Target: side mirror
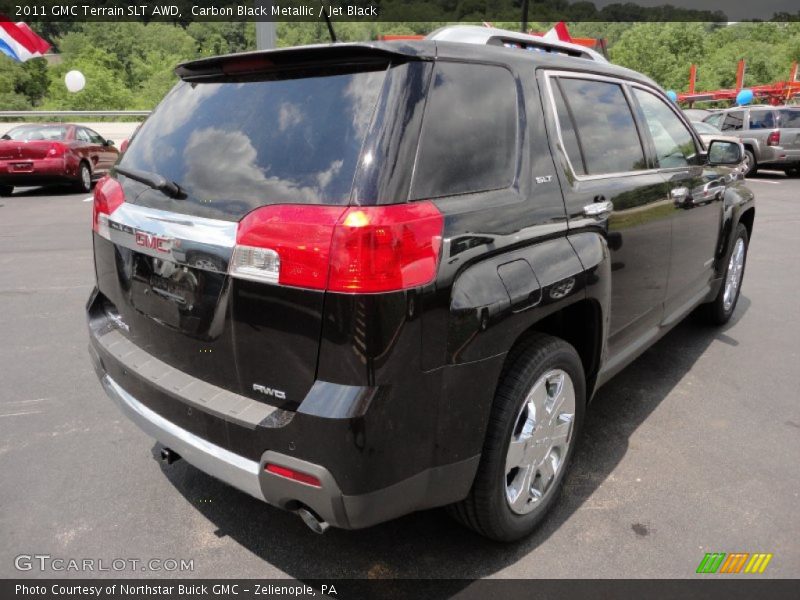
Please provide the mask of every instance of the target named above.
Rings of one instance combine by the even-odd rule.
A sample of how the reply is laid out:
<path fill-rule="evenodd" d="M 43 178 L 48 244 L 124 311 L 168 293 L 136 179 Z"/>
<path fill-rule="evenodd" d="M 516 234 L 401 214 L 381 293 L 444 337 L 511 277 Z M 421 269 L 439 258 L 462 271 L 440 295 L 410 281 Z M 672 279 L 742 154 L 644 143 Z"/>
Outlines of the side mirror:
<path fill-rule="evenodd" d="M 112 140 L 107 139 L 104 143 L 105 146 L 114 146 L 114 141 Z"/>
<path fill-rule="evenodd" d="M 708 163 L 711 165 L 730 165 L 735 166 L 742 162 L 743 158 L 742 147 L 740 143 L 726 140 L 711 140 L 708 150 Z"/>

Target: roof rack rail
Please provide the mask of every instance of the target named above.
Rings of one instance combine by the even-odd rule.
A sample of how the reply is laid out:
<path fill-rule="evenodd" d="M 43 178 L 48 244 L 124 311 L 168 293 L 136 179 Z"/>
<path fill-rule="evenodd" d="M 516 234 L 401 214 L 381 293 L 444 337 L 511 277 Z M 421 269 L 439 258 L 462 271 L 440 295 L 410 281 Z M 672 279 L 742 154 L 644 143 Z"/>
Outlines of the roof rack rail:
<path fill-rule="evenodd" d="M 531 51 L 537 51 L 560 54 L 605 63 L 609 63 L 606 58 L 594 50 L 577 44 L 546 39 L 540 37 L 513 31 L 489 27 L 461 25 L 443 27 L 432 32 L 425 38 L 429 40 L 500 46 L 515 48 Z"/>

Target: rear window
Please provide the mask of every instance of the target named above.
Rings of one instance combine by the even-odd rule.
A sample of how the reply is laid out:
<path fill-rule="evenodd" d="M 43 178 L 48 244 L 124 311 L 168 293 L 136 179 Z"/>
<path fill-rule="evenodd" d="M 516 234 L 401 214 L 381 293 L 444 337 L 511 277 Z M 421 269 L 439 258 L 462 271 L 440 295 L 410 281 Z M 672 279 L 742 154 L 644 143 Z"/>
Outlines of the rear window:
<path fill-rule="evenodd" d="M 778 111 L 778 125 L 782 128 L 800 128 L 800 109 L 782 109 Z"/>
<path fill-rule="evenodd" d="M 56 140 L 63 140 L 66 138 L 67 128 L 63 126 L 23 126 L 12 129 L 1 137 L 2 139 L 19 141 Z"/>
<path fill-rule="evenodd" d="M 509 70 L 499 66 L 441 62 L 437 64 L 425 113 L 412 191 L 412 198 L 430 198 L 504 188 L 511 185 L 515 174 L 517 150 L 517 112 L 518 100 L 515 80 Z"/>
<path fill-rule="evenodd" d="M 385 75 L 385 69 L 294 79 L 240 82 L 179 83 L 137 133 L 120 164 L 129 168 L 155 172 L 179 184 L 187 193 L 187 200 L 171 201 L 161 194 L 143 194 L 132 201 L 140 204 L 211 218 L 238 220 L 253 209 L 266 204 L 289 203 L 316 204 L 347 204 L 359 155 Z"/>

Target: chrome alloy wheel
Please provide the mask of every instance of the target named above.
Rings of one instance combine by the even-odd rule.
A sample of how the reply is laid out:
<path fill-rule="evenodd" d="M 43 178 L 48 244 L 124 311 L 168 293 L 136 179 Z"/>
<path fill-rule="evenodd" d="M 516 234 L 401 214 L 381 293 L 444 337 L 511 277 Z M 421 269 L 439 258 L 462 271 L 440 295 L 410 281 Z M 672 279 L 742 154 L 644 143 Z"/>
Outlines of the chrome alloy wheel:
<path fill-rule="evenodd" d="M 574 385 L 569 375 L 561 369 L 554 369 L 546 373 L 535 382 L 522 405 L 516 419 L 507 453 L 505 468 L 506 499 L 512 511 L 518 514 L 526 514 L 533 510 L 555 487 L 553 483 L 564 464 L 572 438 L 573 423 L 576 399 Z"/>
<path fill-rule="evenodd" d="M 726 312 L 730 311 L 736 299 L 738 290 L 740 286 L 743 274 L 745 255 L 745 244 L 743 239 L 738 237 L 729 261 L 726 277 L 723 299 L 723 307 Z"/>

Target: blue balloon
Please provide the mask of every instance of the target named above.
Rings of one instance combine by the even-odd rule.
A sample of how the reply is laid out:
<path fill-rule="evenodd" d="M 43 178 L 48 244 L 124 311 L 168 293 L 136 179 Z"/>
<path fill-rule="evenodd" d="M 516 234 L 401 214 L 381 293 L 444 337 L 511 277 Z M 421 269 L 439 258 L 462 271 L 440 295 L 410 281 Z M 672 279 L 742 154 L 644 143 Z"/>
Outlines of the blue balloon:
<path fill-rule="evenodd" d="M 678 101 L 678 97 L 675 91 L 671 90 L 670 90 L 666 92 L 666 96 L 673 102 L 677 102 Z"/>
<path fill-rule="evenodd" d="M 750 103 L 753 101 L 754 97 L 753 91 L 749 89 L 742 89 L 737 95 L 735 100 L 736 104 L 742 106 Z"/>

